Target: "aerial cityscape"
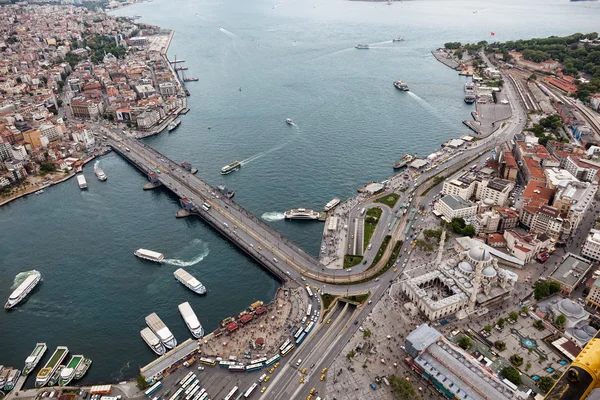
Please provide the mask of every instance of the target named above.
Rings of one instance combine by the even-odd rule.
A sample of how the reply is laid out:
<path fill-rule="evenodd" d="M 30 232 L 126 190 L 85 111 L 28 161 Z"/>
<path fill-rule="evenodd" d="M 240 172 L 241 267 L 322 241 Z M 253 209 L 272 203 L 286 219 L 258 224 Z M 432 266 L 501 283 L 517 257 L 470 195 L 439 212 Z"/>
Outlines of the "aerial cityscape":
<path fill-rule="evenodd" d="M 538 2 L 457 0 L 208 1 L 174 0 L 0 0 L 0 255 L 0 295 L 7 299 L 0 317 L 0 400 L 56 398 L 63 400 L 177 400 L 304 399 L 308 400 L 549 399 L 594 399 L 600 396 L 600 127 L 600 2 L 593 0 L 542 0 Z"/>

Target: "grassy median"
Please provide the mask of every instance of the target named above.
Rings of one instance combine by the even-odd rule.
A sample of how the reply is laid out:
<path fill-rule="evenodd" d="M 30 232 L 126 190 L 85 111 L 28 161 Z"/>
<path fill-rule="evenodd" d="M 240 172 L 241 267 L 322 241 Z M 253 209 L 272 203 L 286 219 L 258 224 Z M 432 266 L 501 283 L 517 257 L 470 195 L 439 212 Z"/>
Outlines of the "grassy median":
<path fill-rule="evenodd" d="M 376 199 L 374 202 L 385 204 L 391 208 L 393 208 L 401 195 L 395 193 L 391 193 L 383 197 Z"/>
<path fill-rule="evenodd" d="M 354 266 L 360 264 L 360 263 L 363 259 L 363 257 L 362 256 L 354 255 L 345 255 L 344 258 L 344 262 L 343 267 L 344 269 L 353 267 Z"/>
<path fill-rule="evenodd" d="M 366 214 L 364 222 L 364 249 L 366 249 L 372 237 L 382 214 L 382 210 L 378 207 L 374 207 L 369 209 Z"/>

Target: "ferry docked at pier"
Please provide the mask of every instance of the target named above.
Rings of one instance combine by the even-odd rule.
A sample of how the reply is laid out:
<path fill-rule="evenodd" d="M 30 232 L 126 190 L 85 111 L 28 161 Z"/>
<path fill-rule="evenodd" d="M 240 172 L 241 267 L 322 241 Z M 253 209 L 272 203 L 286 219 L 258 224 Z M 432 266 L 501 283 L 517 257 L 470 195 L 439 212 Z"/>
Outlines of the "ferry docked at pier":
<path fill-rule="evenodd" d="M 178 306 L 179 311 L 187 326 L 194 338 L 198 339 L 204 336 L 204 330 L 202 326 L 195 313 L 188 302 L 184 302 Z"/>
<path fill-rule="evenodd" d="M 58 382 L 60 375 L 65 368 L 65 366 L 63 365 L 59 365 L 57 370 L 53 376 L 48 380 L 47 386 L 51 387 L 55 386 Z"/>
<path fill-rule="evenodd" d="M 164 345 L 159 338 L 150 328 L 147 327 L 140 331 L 141 337 L 146 343 L 156 354 L 160 356 L 164 354 L 166 350 Z"/>
<path fill-rule="evenodd" d="M 96 167 L 95 169 L 94 167 L 94 172 L 97 177 L 100 181 L 105 181 L 107 180 L 107 176 L 106 175 L 100 167 Z"/>
<path fill-rule="evenodd" d="M 8 376 L 12 369 L 8 367 L 4 368 L 3 366 L 0 366 L 0 389 L 1 391 L 4 387 L 6 383 Z"/>
<path fill-rule="evenodd" d="M 12 390 L 15 386 L 21 374 L 20 370 L 15 368 L 15 369 L 10 370 L 10 371 L 6 379 L 6 382 L 4 386 L 4 391 L 8 391 Z"/>
<path fill-rule="evenodd" d="M 149 250 L 140 248 L 134 252 L 134 255 L 140 258 L 150 261 L 156 262 L 160 262 L 165 259 L 164 258 L 164 254 L 156 252 Z"/>
<path fill-rule="evenodd" d="M 320 216 L 319 212 L 302 208 L 297 208 L 299 209 L 293 209 L 289 211 L 284 212 L 284 218 L 287 219 L 305 219 L 316 220 L 320 218 Z"/>
<path fill-rule="evenodd" d="M 369 45 L 367 44 L 358 44 L 354 47 L 357 49 L 369 49 Z"/>
<path fill-rule="evenodd" d="M 409 87 L 408 87 L 407 83 L 401 80 L 398 80 L 393 83 L 393 84 L 396 88 L 402 91 L 409 91 Z"/>
<path fill-rule="evenodd" d="M 399 160 L 395 162 L 394 161 L 393 168 L 395 169 L 399 169 L 404 167 L 414 159 L 414 158 L 412 155 L 408 154 L 406 154 Z"/>
<path fill-rule="evenodd" d="M 169 329 L 159 317 L 156 313 L 152 313 L 145 318 L 146 323 L 151 330 L 156 334 L 167 349 L 171 349 L 177 346 L 177 341 Z"/>
<path fill-rule="evenodd" d="M 221 169 L 221 174 L 225 175 L 238 170 L 241 168 L 241 162 L 239 161 L 234 161 L 234 162 L 228 165 L 227 165 Z"/>
<path fill-rule="evenodd" d="M 401 42 L 405 40 L 405 38 L 401 36 L 397 37 L 399 38 L 395 38 L 394 37 L 393 42 Z"/>
<path fill-rule="evenodd" d="M 177 118 L 178 119 L 173 120 L 168 126 L 168 132 L 169 132 L 175 129 L 181 124 L 181 120 Z"/>
<path fill-rule="evenodd" d="M 217 187 L 217 188 L 222 194 L 228 198 L 232 198 L 235 194 L 235 191 L 229 189 L 225 186 L 223 184 L 219 184 Z"/>
<path fill-rule="evenodd" d="M 182 268 L 178 268 L 174 273 L 175 278 L 181 283 L 189 289 L 198 294 L 206 294 L 206 288 L 203 284 Z"/>
<path fill-rule="evenodd" d="M 78 380 L 80 379 L 86 374 L 92 363 L 92 360 L 88 358 L 84 358 L 83 360 L 75 370 L 74 377 L 73 379 Z"/>
<path fill-rule="evenodd" d="M 465 103 L 470 104 L 474 103 L 476 100 L 476 96 L 474 92 L 475 91 L 469 91 L 465 93 L 464 100 Z"/>
<path fill-rule="evenodd" d="M 76 369 L 82 364 L 84 359 L 83 355 L 73 355 L 67 364 L 62 370 L 59 375 L 58 384 L 60 386 L 65 386 L 69 384 L 74 378 Z"/>
<path fill-rule="evenodd" d="M 42 280 L 41 274 L 37 270 L 31 274 L 32 275 L 27 276 L 25 280 L 15 289 L 9 297 L 4 307 L 4 308 L 8 310 L 15 306 L 25 298 Z"/>
<path fill-rule="evenodd" d="M 338 198 L 334 198 L 325 205 L 323 210 L 326 212 L 327 212 L 333 209 L 338 205 L 339 205 L 341 200 Z"/>
<path fill-rule="evenodd" d="M 87 189 L 87 182 L 84 176 L 85 175 L 80 174 L 78 175 L 77 176 L 77 181 L 79 186 L 81 190 Z"/>
<path fill-rule="evenodd" d="M 37 365 L 47 350 L 47 346 L 46 343 L 37 343 L 36 346 L 30 356 L 27 357 L 23 370 L 23 375 L 28 375 Z"/>
<path fill-rule="evenodd" d="M 56 372 L 64 359 L 65 359 L 69 352 L 68 348 L 65 346 L 58 346 L 54 353 L 46 364 L 37 374 L 36 379 L 35 386 L 39 388 L 47 384 Z"/>

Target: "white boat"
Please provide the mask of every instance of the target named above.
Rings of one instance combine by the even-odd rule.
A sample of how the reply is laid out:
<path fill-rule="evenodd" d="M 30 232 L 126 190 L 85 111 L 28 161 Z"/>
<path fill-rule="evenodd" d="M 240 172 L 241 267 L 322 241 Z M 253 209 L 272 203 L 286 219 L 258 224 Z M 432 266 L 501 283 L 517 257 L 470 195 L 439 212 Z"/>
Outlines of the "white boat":
<path fill-rule="evenodd" d="M 181 283 L 189 289 L 198 294 L 206 294 L 206 289 L 204 285 L 190 274 L 182 268 L 178 268 L 174 273 L 175 278 Z"/>
<path fill-rule="evenodd" d="M 4 307 L 5 309 L 9 309 L 15 306 L 27 296 L 38 284 L 42 279 L 40 272 L 35 271 L 24 280 L 13 292 L 8 299 Z"/>
<path fill-rule="evenodd" d="M 151 330 L 156 334 L 167 349 L 171 349 L 177 346 L 177 341 L 169 329 L 159 317 L 156 313 L 152 313 L 145 318 L 146 323 Z"/>
<path fill-rule="evenodd" d="M 293 209 L 284 213 L 284 218 L 289 219 L 308 219 L 315 220 L 319 219 L 320 215 L 319 212 L 302 208 L 297 208 L 299 209 Z"/>
<path fill-rule="evenodd" d="M 187 326 L 190 331 L 195 338 L 200 338 L 204 336 L 204 330 L 196 315 L 188 302 L 184 302 L 178 306 L 179 311 Z"/>
<path fill-rule="evenodd" d="M 96 167 L 94 170 L 95 173 L 98 179 L 102 181 L 106 181 L 107 180 L 107 176 L 106 175 L 100 167 Z"/>
<path fill-rule="evenodd" d="M 134 255 L 140 258 L 150 261 L 156 262 L 160 262 L 164 259 L 164 255 L 161 253 L 156 252 L 149 250 L 140 248 L 134 252 Z"/>
<path fill-rule="evenodd" d="M 23 375 L 28 375 L 37 365 L 47 350 L 47 346 L 46 343 L 37 343 L 36 346 L 31 354 L 25 361 L 25 365 L 23 369 Z"/>
<path fill-rule="evenodd" d="M 181 120 L 179 119 L 174 119 L 168 126 L 168 130 L 169 132 L 175 129 L 181 124 Z"/>
<path fill-rule="evenodd" d="M 82 190 L 87 188 L 87 182 L 84 176 L 85 175 L 80 174 L 78 175 L 77 176 L 77 181 L 79 186 Z"/>
<path fill-rule="evenodd" d="M 287 117 L 286 122 L 287 124 L 292 125 L 294 124 L 292 119 L 288 118 Z"/>
<path fill-rule="evenodd" d="M 228 165 L 227 165 L 221 169 L 221 174 L 228 174 L 235 171 L 239 170 L 241 167 L 241 162 L 239 161 L 234 161 L 234 162 Z"/>
<path fill-rule="evenodd" d="M 10 374 L 11 368 L 7 367 L 0 370 L 0 390 L 4 388 L 9 372 Z"/>
<path fill-rule="evenodd" d="M 4 386 L 4 391 L 8 391 L 12 390 L 15 386 L 21 374 L 21 371 L 17 369 L 12 369 L 8 375 L 6 382 Z"/>
<path fill-rule="evenodd" d="M 82 363 L 83 365 L 84 355 L 73 355 L 69 361 L 64 368 L 60 371 L 58 381 L 58 385 L 63 387 L 68 385 L 73 379 L 75 375 L 75 371 L 79 368 Z"/>
<path fill-rule="evenodd" d="M 394 38 L 393 41 L 394 42 L 401 42 L 405 40 L 404 37 L 400 36 L 398 38 Z"/>
<path fill-rule="evenodd" d="M 408 87 L 407 83 L 401 80 L 398 80 L 393 83 L 393 84 L 396 88 L 402 91 L 409 91 L 409 87 Z"/>
<path fill-rule="evenodd" d="M 354 47 L 357 49 L 369 49 L 369 45 L 367 44 L 359 44 Z"/>
<path fill-rule="evenodd" d="M 54 353 L 46 364 L 37 374 L 36 379 L 35 386 L 39 388 L 47 384 L 50 380 L 55 374 L 59 368 L 62 362 L 66 357 L 69 352 L 68 348 L 64 346 L 58 346 Z"/>
<path fill-rule="evenodd" d="M 150 328 L 147 327 L 140 331 L 141 336 L 148 346 L 159 356 L 164 354 L 166 350 L 164 345 L 159 338 Z"/>
<path fill-rule="evenodd" d="M 324 206 L 324 211 L 327 212 L 331 210 L 337 206 L 339 204 L 341 200 L 339 198 L 335 198 L 330 201 Z"/>
<path fill-rule="evenodd" d="M 39 195 L 44 193 L 44 191 L 45 190 L 41 189 L 37 191 L 33 194 Z"/>

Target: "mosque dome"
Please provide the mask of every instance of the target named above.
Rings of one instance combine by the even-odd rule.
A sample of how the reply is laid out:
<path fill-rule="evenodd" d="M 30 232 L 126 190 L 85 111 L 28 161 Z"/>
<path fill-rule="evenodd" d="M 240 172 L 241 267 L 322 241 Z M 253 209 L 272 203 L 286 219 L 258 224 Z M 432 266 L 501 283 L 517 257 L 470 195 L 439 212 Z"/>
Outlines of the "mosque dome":
<path fill-rule="evenodd" d="M 468 262 L 464 261 L 461 261 L 458 266 L 460 270 L 466 273 L 470 273 L 469 274 L 473 272 L 473 267 Z"/>
<path fill-rule="evenodd" d="M 580 315 L 583 311 L 583 310 L 582 306 L 568 299 L 564 299 L 559 303 L 558 308 L 567 316 L 575 316 Z"/>
<path fill-rule="evenodd" d="M 488 266 L 482 272 L 485 277 L 487 277 L 491 278 L 496 276 L 497 275 L 497 271 L 493 268 L 494 267 Z"/>
<path fill-rule="evenodd" d="M 488 261 L 491 257 L 491 255 L 482 247 L 484 246 L 477 246 L 470 249 L 468 254 L 471 259 L 475 261 Z"/>

